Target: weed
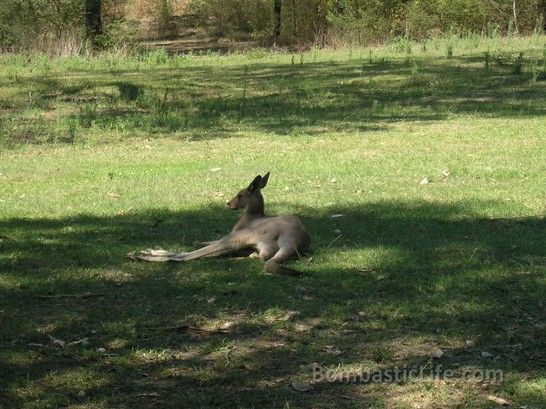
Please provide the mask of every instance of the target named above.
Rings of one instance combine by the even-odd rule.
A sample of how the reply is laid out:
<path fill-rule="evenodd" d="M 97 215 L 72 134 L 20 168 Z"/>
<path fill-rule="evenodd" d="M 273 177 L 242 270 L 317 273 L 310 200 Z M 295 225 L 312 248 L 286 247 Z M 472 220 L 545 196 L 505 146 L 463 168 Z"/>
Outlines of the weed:
<path fill-rule="evenodd" d="M 512 74 L 517 75 L 518 75 L 522 74 L 524 65 L 524 59 L 523 54 L 521 51 L 513 61 L 512 66 Z"/>

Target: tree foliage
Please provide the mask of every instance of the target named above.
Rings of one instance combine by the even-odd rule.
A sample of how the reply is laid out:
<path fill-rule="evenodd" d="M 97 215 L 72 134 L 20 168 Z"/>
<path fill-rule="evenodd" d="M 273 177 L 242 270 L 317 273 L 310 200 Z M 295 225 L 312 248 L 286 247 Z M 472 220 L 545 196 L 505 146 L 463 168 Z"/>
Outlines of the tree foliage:
<path fill-rule="evenodd" d="M 490 34 L 494 32 L 503 33 L 514 32 L 529 33 L 544 26 L 545 0 L 516 0 L 517 26 L 513 14 L 513 0 L 271 0 L 267 1 L 229 0 L 193 0 L 192 5 L 203 22 L 209 22 L 212 29 L 217 29 L 219 34 L 242 33 L 259 38 L 271 36 L 285 43 L 312 42 L 319 36 L 332 32 L 353 35 L 360 41 L 368 42 L 384 40 L 393 36 L 402 36 L 415 39 L 420 39 L 445 33 L 479 33 Z M 277 8 L 281 10 L 280 29 L 276 25 L 275 12 Z"/>
<path fill-rule="evenodd" d="M 38 39 L 50 37 L 59 39 L 78 31 L 77 36 L 81 35 L 83 11 L 83 5 L 82 0 L 3 0 L 0 3 L 0 47 L 23 47 L 32 45 Z"/>
<path fill-rule="evenodd" d="M 143 37 L 174 37 L 188 29 L 191 15 L 191 26 L 207 31 L 211 35 L 231 38 L 260 40 L 266 43 L 288 44 L 309 43 L 338 36 L 353 39 L 361 43 L 378 42 L 397 36 L 414 39 L 421 39 L 442 34 L 493 33 L 528 33 L 546 28 L 546 0 L 1 0 L 0 5 L 0 48 L 31 48 L 45 39 L 60 40 L 71 36 L 82 41 L 89 37 L 118 34 L 125 38 L 137 32 Z M 117 41 L 103 40 L 102 44 L 117 44 Z M 125 32 L 121 32 L 123 27 L 131 27 Z M 113 23 L 114 29 L 108 28 Z"/>

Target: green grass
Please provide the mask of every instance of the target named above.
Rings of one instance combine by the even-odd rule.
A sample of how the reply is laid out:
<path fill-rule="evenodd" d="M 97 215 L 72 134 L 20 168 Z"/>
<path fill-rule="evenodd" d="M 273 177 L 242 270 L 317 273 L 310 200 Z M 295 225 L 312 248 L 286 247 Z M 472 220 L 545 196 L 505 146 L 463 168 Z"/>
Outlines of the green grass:
<path fill-rule="evenodd" d="M 294 55 L 257 50 L 242 54 L 169 57 L 161 51 L 137 57 L 106 56 L 53 60 L 37 55 L 0 56 L 0 407 L 134 408 L 139 407 L 375 407 L 496 407 L 487 395 L 502 397 L 517 407 L 540 408 L 546 406 L 545 300 L 546 83 L 543 79 L 545 36 L 529 38 L 436 40 L 424 45 L 400 42 L 374 49 L 316 50 Z M 268 213 L 298 213 L 314 239 L 310 254 L 290 264 L 307 274 L 302 279 L 264 275 L 262 261 L 246 259 L 210 259 L 181 265 L 135 263 L 124 259 L 128 251 L 156 246 L 187 251 L 194 241 L 221 237 L 238 218 L 223 203 L 260 172 L 273 174 L 264 193 Z M 455 373 L 446 380 L 426 378 L 399 383 L 316 383 L 310 392 L 295 391 L 291 383 L 312 380 L 301 366 L 316 362 L 338 372 L 440 366 Z M 486 382 L 461 376 L 465 370 L 502 370 L 503 381 Z M 171 328 L 186 323 L 209 329 L 227 328 L 226 332 L 201 335 Z M 88 297 L 43 298 L 49 296 L 87 293 Z M 49 336 L 67 342 L 63 348 L 51 341 Z M 88 344 L 67 344 L 87 337 Z M 445 355 L 431 359 L 438 347 Z"/>

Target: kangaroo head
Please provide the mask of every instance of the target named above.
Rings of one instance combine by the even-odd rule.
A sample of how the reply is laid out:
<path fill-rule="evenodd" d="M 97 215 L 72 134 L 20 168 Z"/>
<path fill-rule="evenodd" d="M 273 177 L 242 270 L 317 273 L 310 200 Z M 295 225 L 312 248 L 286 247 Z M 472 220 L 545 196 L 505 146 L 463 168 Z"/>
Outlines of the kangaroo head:
<path fill-rule="evenodd" d="M 263 176 L 257 175 L 248 187 L 239 191 L 237 195 L 227 202 L 228 207 L 233 210 L 240 209 L 244 209 L 248 212 L 255 213 L 261 213 L 263 216 L 263 210 L 264 204 L 263 197 L 260 190 L 265 187 L 268 181 L 269 176 L 269 172 Z"/>

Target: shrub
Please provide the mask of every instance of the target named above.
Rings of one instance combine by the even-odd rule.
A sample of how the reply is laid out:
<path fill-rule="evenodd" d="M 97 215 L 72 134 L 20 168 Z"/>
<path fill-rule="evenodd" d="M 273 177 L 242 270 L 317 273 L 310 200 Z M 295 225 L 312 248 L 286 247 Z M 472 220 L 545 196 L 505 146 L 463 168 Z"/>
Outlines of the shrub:
<path fill-rule="evenodd" d="M 111 21 L 105 28 L 103 34 L 97 39 L 97 43 L 104 49 L 113 50 L 111 49 L 120 50 L 124 50 L 130 52 L 134 51 L 138 47 L 137 26 L 138 22 L 120 19 Z"/>
<path fill-rule="evenodd" d="M 166 64 L 169 60 L 169 55 L 166 50 L 165 48 L 159 48 L 151 52 L 146 55 L 146 62 L 151 65 L 155 66 L 158 65 L 162 65 Z"/>

